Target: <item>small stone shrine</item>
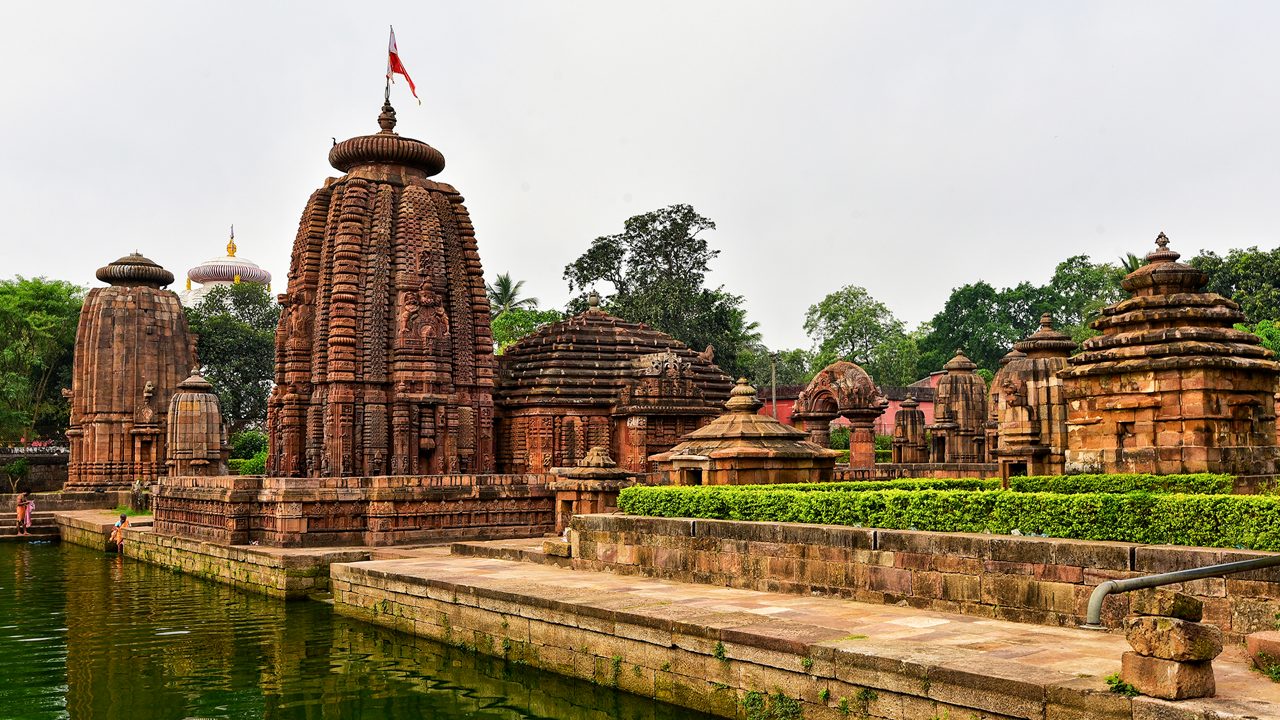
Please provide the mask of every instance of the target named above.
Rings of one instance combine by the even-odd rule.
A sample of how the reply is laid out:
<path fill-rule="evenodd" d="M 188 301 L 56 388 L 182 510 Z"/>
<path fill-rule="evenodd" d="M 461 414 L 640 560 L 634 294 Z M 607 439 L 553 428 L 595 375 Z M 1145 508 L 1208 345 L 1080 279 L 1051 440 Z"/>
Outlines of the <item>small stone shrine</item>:
<path fill-rule="evenodd" d="M 770 416 L 757 414 L 762 404 L 756 396 L 756 390 L 743 378 L 738 381 L 725 405 L 727 412 L 703 427 L 688 434 L 672 449 L 651 458 L 673 483 L 681 485 L 737 485 L 833 481 L 836 452 L 811 442 L 805 432 L 782 423 Z"/>
<path fill-rule="evenodd" d="M 1068 446 L 1065 472 L 1127 473 L 1134 472 L 1166 474 L 1209 472 L 1243 475 L 1269 475 L 1277 472 L 1276 415 L 1274 397 L 1280 365 L 1255 335 L 1233 328 L 1245 318 L 1235 302 L 1205 290 L 1206 273 L 1177 261 L 1180 255 L 1168 248 L 1169 239 L 1161 232 L 1146 264 L 1125 277 L 1121 286 L 1134 296 L 1107 308 L 1091 326 L 1102 333 L 1083 342 L 1081 352 L 1070 358 L 1061 374 L 1067 405 Z"/>
<path fill-rule="evenodd" d="M 908 396 L 901 404 L 894 418 L 894 428 L 892 444 L 892 463 L 923 463 L 928 461 L 928 448 L 925 436 L 925 414 L 919 408 L 919 404 L 912 396 Z"/>
<path fill-rule="evenodd" d="M 830 443 L 830 424 L 838 417 L 845 417 L 850 423 L 850 468 L 871 468 L 875 465 L 874 425 L 877 418 L 884 413 L 888 403 L 870 376 L 859 366 L 851 362 L 837 361 L 820 371 L 798 396 L 791 417 L 808 433 L 809 441 L 825 449 Z"/>
<path fill-rule="evenodd" d="M 194 344 L 177 294 L 164 288 L 174 281 L 173 274 L 136 252 L 97 270 L 96 277 L 110 286 L 89 290 L 79 317 L 70 391 L 70 429 L 66 432 L 70 443 L 67 490 L 129 488 L 138 480 L 149 484 L 165 473 L 166 413 L 171 396 L 196 362 Z"/>
<path fill-rule="evenodd" d="M 985 425 L 987 417 L 987 389 L 984 380 L 974 372 L 977 366 L 958 349 L 954 358 L 944 365 L 945 374 L 938 383 L 935 394 L 934 424 L 926 428 L 932 433 L 931 461 L 935 463 L 977 463 L 985 460 Z"/>
<path fill-rule="evenodd" d="M 711 348 L 697 354 L 676 339 L 639 323 L 622 320 L 601 310 L 593 292 L 587 311 L 540 329 L 507 347 L 499 359 L 499 377 L 494 398 L 497 413 L 498 465 L 502 473 L 545 472 L 551 468 L 575 466 L 593 446 L 605 447 L 625 472 L 650 472 L 649 456 L 672 448 L 682 436 L 702 426 L 718 415 L 733 383 L 713 362 Z"/>
<path fill-rule="evenodd" d="M 167 436 L 167 474 L 172 477 L 207 476 L 226 475 L 229 451 L 222 423 L 219 402 L 212 385 L 194 369 L 191 375 L 179 385 L 169 404 Z"/>
<path fill-rule="evenodd" d="M 1014 345 L 1014 356 L 993 380 L 994 396 L 998 398 L 999 446 L 996 452 L 1003 479 L 1015 475 L 1059 475 L 1063 473 L 1067 440 L 1066 407 L 1063 391 L 1063 382 L 1058 376 L 1076 345 L 1069 335 L 1054 330 L 1050 314 L 1044 314 L 1037 331 Z"/>
<path fill-rule="evenodd" d="M 555 494 L 556 533 L 562 533 L 574 515 L 617 512 L 617 497 L 621 489 L 635 484 L 635 474 L 620 469 L 603 446 L 593 446 L 574 467 L 554 468 L 550 471 L 557 477 L 547 485 Z"/>
<path fill-rule="evenodd" d="M 446 166 L 442 154 L 426 143 L 395 134 L 395 110 L 387 102 L 378 118 L 381 132 L 336 143 L 328 155 L 331 166 L 346 173 L 314 192 L 306 205 L 295 241 L 277 334 L 276 385 L 268 404 L 269 475 L 288 477 L 331 477 L 494 472 L 492 390 L 495 365 L 484 281 L 473 228 L 461 196 L 452 186 L 429 179 Z"/>

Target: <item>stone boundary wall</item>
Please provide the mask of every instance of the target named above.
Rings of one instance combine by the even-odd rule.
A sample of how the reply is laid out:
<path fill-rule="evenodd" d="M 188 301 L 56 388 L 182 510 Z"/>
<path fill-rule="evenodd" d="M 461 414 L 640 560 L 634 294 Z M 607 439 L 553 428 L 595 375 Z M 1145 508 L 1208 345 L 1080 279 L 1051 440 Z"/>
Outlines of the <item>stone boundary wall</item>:
<path fill-rule="evenodd" d="M 1098 678 L 1081 678 L 1050 670 L 1026 678 L 1026 666 L 990 659 L 979 668 L 963 650 L 939 648 L 926 653 L 897 643 L 842 636 L 832 629 L 744 614 L 684 612 L 676 606 L 652 611 L 625 607 L 607 597 L 589 598 L 579 594 L 562 599 L 402 575 L 376 568 L 379 562 L 332 566 L 332 587 L 336 612 L 367 622 L 726 718 L 768 718 L 922 720 L 933 718 L 1000 720 L 1027 718 L 1062 720 L 1128 720 L 1153 717 L 1168 705 L 1145 698 L 1132 699 L 1097 689 Z"/>
<path fill-rule="evenodd" d="M 29 464 L 29 471 L 26 479 L 22 480 L 18 487 L 19 492 L 41 493 L 59 491 L 64 487 L 68 476 L 68 453 L 63 449 L 51 451 L 33 448 L 0 448 L 0 468 L 17 459 L 25 459 Z M 7 479 L 0 476 L 0 481 L 6 489 L 10 488 Z"/>
<path fill-rule="evenodd" d="M 129 490 L 100 492 L 82 491 L 66 491 L 34 494 L 30 497 L 36 504 L 36 512 L 51 512 L 102 509 L 110 510 L 122 505 L 129 506 L 132 493 Z M 0 494 L 0 507 L 11 513 L 16 504 L 17 494 Z"/>
<path fill-rule="evenodd" d="M 311 553 L 271 551 L 253 548 L 233 547 L 158 535 L 149 529 L 130 529 L 125 531 L 124 556 L 255 593 L 288 600 L 304 598 L 314 592 L 328 591 L 330 585 L 329 564 L 337 562 L 354 562 L 369 559 L 369 549 L 329 550 Z"/>
<path fill-rule="evenodd" d="M 818 593 L 874 603 L 903 604 L 913 607 L 1045 625 L 1071 626 L 1082 624 L 1093 588 L 1101 582 L 1252 558 L 1270 554 L 1251 551 L 997 535 L 889 530 L 838 526 L 583 514 L 570 521 L 572 567 L 771 592 Z M 1219 627 L 1237 643 L 1248 633 L 1273 629 L 1280 609 L 1280 567 L 1168 586 L 1197 597 L 1204 602 L 1204 621 Z M 1127 594 L 1110 595 L 1103 605 L 1103 623 L 1117 628 L 1129 612 Z"/>
<path fill-rule="evenodd" d="M 172 478 L 161 482 L 152 499 L 157 533 L 228 545 L 247 545 L 255 541 L 272 547 L 375 546 L 455 540 L 535 536 L 554 531 L 554 491 L 547 486 L 556 477 L 549 474 L 488 475 L 395 476 L 364 478 L 266 478 L 258 476 L 232 476 L 201 478 Z"/>

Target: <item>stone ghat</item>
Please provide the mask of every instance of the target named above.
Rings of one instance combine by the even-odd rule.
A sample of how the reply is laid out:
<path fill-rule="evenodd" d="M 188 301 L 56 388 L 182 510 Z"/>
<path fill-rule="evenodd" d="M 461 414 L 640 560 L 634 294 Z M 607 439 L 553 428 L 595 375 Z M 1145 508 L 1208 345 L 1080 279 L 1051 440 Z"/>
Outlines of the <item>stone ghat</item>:
<path fill-rule="evenodd" d="M 54 515 L 62 542 L 88 547 L 103 552 L 116 552 L 117 548 L 110 540 L 115 524 L 120 516 L 112 510 L 57 511 Z M 133 528 L 150 528 L 152 524 L 152 516 L 134 516 L 129 518 L 129 526 Z"/>
<path fill-rule="evenodd" d="M 655 518 L 615 515 L 581 515 L 571 520 L 572 567 L 774 592 L 812 593 L 1042 625 L 1075 626 L 1083 623 L 1090 593 L 1103 581 L 1197 567 L 1266 555 L 1260 552 L 998 535 L 906 531 L 814 525 Z M 1280 606 L 1280 570 L 1272 569 L 1170 585 L 1204 601 L 1204 621 L 1218 626 L 1236 643 L 1248 633 L 1272 629 Z M 1103 622 L 1109 627 L 1118 627 L 1128 612 L 1128 595 L 1111 595 L 1103 605 Z"/>
<path fill-rule="evenodd" d="M 554 531 L 554 491 L 546 486 L 555 476 L 540 474 L 514 475 L 451 475 L 415 477 L 401 476 L 351 478 L 271 478 L 234 476 L 210 478 L 175 478 L 160 485 L 153 499 L 157 533 L 226 545 L 247 545 L 254 542 L 273 547 L 378 546 L 463 539 L 533 536 Z"/>
<path fill-rule="evenodd" d="M 1219 698 L 1172 703 L 1148 698 L 1128 698 L 1108 692 L 1103 678 L 1119 670 L 1125 639 L 1115 634 L 1025 625 L 983 618 L 833 599 L 721 588 L 481 558 L 451 556 L 434 547 L 408 559 L 333 565 L 332 586 L 336 611 L 377 624 L 726 718 L 803 717 L 812 720 L 952 718 L 1066 720 L 1223 720 L 1280 716 L 1280 690 L 1247 671 L 1237 648 L 1217 666 Z"/>
<path fill-rule="evenodd" d="M 323 592 L 329 589 L 329 564 L 337 562 L 350 562 L 368 559 L 371 555 L 370 548 L 328 548 L 308 550 L 252 547 L 233 547 L 160 535 L 147 528 L 125 530 L 124 556 L 187 574 L 226 584 L 246 591 L 283 599 L 302 599 L 315 592 Z"/>

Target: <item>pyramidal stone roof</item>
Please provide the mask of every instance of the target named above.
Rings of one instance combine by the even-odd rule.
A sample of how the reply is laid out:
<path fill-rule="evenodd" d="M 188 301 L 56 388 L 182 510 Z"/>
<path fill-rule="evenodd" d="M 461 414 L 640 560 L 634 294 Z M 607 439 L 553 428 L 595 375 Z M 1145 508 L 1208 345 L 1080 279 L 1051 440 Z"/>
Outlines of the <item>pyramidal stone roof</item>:
<path fill-rule="evenodd" d="M 789 457 L 835 457 L 838 451 L 826 449 L 808 440 L 808 433 L 781 422 L 769 415 L 762 415 L 757 412 L 763 404 L 757 397 L 757 390 L 741 377 L 731 392 L 731 398 L 724 404 L 727 412 L 706 425 L 684 436 L 681 442 L 665 453 L 652 456 L 651 461 L 660 462 L 680 457 L 724 457 L 747 456 Z"/>
<path fill-rule="evenodd" d="M 1253 367 L 1275 372 L 1280 371 L 1280 365 L 1255 335 L 1234 328 L 1234 324 L 1244 322 L 1245 317 L 1235 302 L 1218 294 L 1204 291 L 1208 276 L 1197 268 L 1178 262 L 1180 254 L 1168 248 L 1169 239 L 1161 232 L 1156 241 L 1157 249 L 1146 256 L 1147 263 L 1125 277 L 1121 286 L 1134 296 L 1106 308 L 1091 326 L 1102 333 L 1083 342 L 1080 353 L 1070 358 L 1065 375 L 1081 375 L 1122 371 L 1126 369 L 1173 369 L 1192 366 Z"/>
<path fill-rule="evenodd" d="M 686 379 L 694 383 L 712 408 L 728 395 L 733 381 L 714 363 L 711 349 L 697 354 L 675 338 L 641 323 L 624 320 L 602 311 L 593 295 L 592 305 L 585 312 L 542 328 L 507 347 L 499 359 L 499 373 L 494 402 L 510 406 L 544 404 L 578 404 L 607 405 L 615 403 L 626 385 L 645 375 Z"/>

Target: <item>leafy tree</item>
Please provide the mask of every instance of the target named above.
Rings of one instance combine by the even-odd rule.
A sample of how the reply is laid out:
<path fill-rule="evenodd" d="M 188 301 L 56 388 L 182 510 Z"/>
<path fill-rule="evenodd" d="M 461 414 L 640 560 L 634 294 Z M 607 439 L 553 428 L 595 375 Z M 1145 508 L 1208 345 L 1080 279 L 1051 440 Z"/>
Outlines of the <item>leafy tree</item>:
<path fill-rule="evenodd" d="M 251 428 L 230 435 L 230 443 L 231 447 L 230 458 L 237 459 L 246 459 L 251 458 L 259 452 L 265 452 L 268 447 L 268 437 L 263 431 Z"/>
<path fill-rule="evenodd" d="M 1145 259 L 1132 253 L 1126 253 L 1126 255 L 1119 258 L 1119 262 L 1120 268 L 1126 275 L 1133 272 L 1145 264 Z"/>
<path fill-rule="evenodd" d="M 1280 321 L 1264 320 L 1253 325 L 1237 324 L 1236 329 L 1247 331 L 1259 336 L 1263 346 L 1280 356 Z"/>
<path fill-rule="evenodd" d="M 508 273 L 501 273 L 496 278 L 495 283 L 491 284 L 486 283 L 486 289 L 490 305 L 491 316 L 495 317 L 505 312 L 516 309 L 529 310 L 538 310 L 538 298 L 530 297 L 520 297 L 520 291 L 526 281 L 513 281 Z"/>
<path fill-rule="evenodd" d="M 931 330 L 921 343 L 923 367 L 930 370 L 940 369 L 952 356 L 957 348 L 964 350 L 967 356 L 980 367 L 991 369 L 998 367 L 998 362 L 1016 340 L 1024 336 L 1029 329 L 1014 326 L 1015 320 L 1011 320 L 1002 294 L 984 280 L 954 289 L 944 307 L 930 322 Z"/>
<path fill-rule="evenodd" d="M 572 313 L 585 307 L 587 291 L 605 283 L 613 290 L 602 298 L 602 305 L 612 314 L 636 322 L 643 322 L 678 339 L 697 351 L 713 345 L 718 366 L 734 375 L 750 371 L 740 356 L 760 341 L 756 324 L 747 320 L 742 298 L 719 288 L 711 289 L 704 286 L 710 263 L 719 253 L 711 249 L 702 234 L 716 225 L 687 205 L 678 204 L 627 219 L 621 234 L 597 237 L 584 254 L 565 267 L 564 278 L 579 296 L 569 305 Z"/>
<path fill-rule="evenodd" d="M 0 438 L 13 441 L 21 437 L 51 436 L 63 431 L 67 424 L 69 407 L 60 390 L 70 385 L 76 330 L 84 292 L 80 287 L 64 281 L 18 277 L 12 280 L 0 281 Z"/>
<path fill-rule="evenodd" d="M 879 385 L 894 386 L 907 386 L 921 378 L 920 366 L 921 354 L 916 335 L 912 333 L 897 333 L 888 336 L 873 349 L 872 359 L 864 368 Z"/>
<path fill-rule="evenodd" d="M 807 384 L 814 375 L 813 354 L 803 349 L 772 351 L 762 345 L 757 345 L 746 350 L 740 355 L 742 365 L 748 368 L 744 374 L 760 392 L 761 399 L 765 399 L 775 370 L 773 356 L 776 355 L 776 380 L 778 386 Z"/>
<path fill-rule="evenodd" d="M 185 309 L 191 330 L 198 335 L 197 349 L 205 378 L 212 383 L 219 398 L 224 423 L 230 433 L 237 433 L 265 422 L 267 402 L 274 376 L 274 335 L 280 312 L 265 286 L 253 283 L 239 283 L 214 287 L 197 306 Z"/>
<path fill-rule="evenodd" d="M 817 304 L 810 307 L 805 316 L 804 329 L 817 343 L 817 353 L 840 359 L 845 359 L 860 365 L 866 365 L 871 362 L 876 348 L 887 336 L 904 334 L 904 326 L 883 302 L 875 300 L 864 288 L 850 285 L 827 295 Z"/>
<path fill-rule="evenodd" d="M 3 466 L 3 471 L 11 487 L 11 493 L 17 493 L 19 484 L 28 476 L 30 469 L 29 461 L 25 458 L 18 458 Z"/>
<path fill-rule="evenodd" d="M 1042 290 L 1046 304 L 1042 312 L 1048 312 L 1052 314 L 1057 329 L 1072 335 L 1078 342 L 1095 334 L 1088 326 L 1103 308 L 1124 299 L 1127 295 L 1120 286 L 1120 282 L 1127 273 L 1122 267 L 1106 263 L 1092 263 L 1087 255 L 1077 255 L 1059 263 L 1048 285 Z M 1034 329 L 1039 313 L 1033 313 L 1033 317 L 1028 320 L 1029 330 Z"/>
<path fill-rule="evenodd" d="M 1229 297 L 1239 304 L 1249 323 L 1280 319 L 1280 247 L 1267 251 L 1259 250 L 1256 246 L 1245 249 L 1231 249 L 1224 258 L 1213 252 L 1205 252 L 1190 260 L 1189 264 L 1208 273 L 1207 290 Z"/>
<path fill-rule="evenodd" d="M 564 318 L 561 312 L 554 310 L 540 310 L 518 307 L 500 312 L 492 319 L 491 324 L 496 352 L 500 354 L 511 344 L 545 325 L 557 322 Z"/>

